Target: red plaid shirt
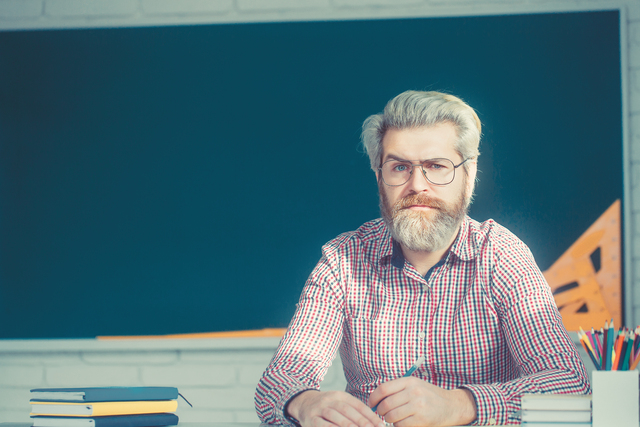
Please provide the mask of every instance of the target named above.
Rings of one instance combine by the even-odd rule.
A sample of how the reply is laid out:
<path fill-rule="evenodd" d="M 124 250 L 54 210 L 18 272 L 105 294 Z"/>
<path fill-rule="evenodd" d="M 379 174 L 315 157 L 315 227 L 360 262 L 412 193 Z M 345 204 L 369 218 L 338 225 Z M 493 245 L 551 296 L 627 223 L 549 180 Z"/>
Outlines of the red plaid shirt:
<path fill-rule="evenodd" d="M 307 389 L 317 389 L 338 349 L 342 357 L 348 392 L 365 402 L 370 394 L 379 384 L 402 376 L 420 355 L 425 355 L 426 361 L 413 375 L 445 389 L 464 387 L 474 395 L 477 405 L 477 425 L 519 423 L 520 396 L 524 393 L 591 393 L 584 365 L 564 327 L 549 287 L 525 244 L 507 230 L 492 220 L 482 223 L 466 218 L 454 243 L 442 261 L 432 268 L 425 278 L 405 260 L 399 247 L 394 245 L 387 228 L 380 219 L 366 223 L 354 232 L 344 233 L 323 247 L 321 259 L 309 277 L 290 325 L 257 387 L 255 404 L 259 417 L 265 423 L 290 424 L 283 412 L 284 406 L 293 396 Z"/>

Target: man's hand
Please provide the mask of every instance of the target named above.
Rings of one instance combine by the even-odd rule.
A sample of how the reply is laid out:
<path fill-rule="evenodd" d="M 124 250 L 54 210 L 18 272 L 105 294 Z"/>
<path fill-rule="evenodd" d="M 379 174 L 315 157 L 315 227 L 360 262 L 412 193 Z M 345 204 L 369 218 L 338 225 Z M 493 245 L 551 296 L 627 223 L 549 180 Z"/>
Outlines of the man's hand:
<path fill-rule="evenodd" d="M 369 398 L 369 405 L 373 406 L 377 405 L 377 412 L 389 423 L 393 423 L 397 427 L 420 426 L 444 426 L 465 425 L 470 423 L 476 419 L 477 411 L 474 396 L 467 390 L 463 389 L 447 390 L 415 377 L 403 377 L 382 384 L 373 391 Z"/>
<path fill-rule="evenodd" d="M 343 391 L 328 391 L 324 392 L 313 390 L 309 390 L 298 395 L 289 401 L 286 410 L 289 414 L 298 420 L 303 427 L 320 427 L 329 426 L 352 427 L 385 427 L 384 422 L 368 407 L 362 402 L 353 396 Z"/>

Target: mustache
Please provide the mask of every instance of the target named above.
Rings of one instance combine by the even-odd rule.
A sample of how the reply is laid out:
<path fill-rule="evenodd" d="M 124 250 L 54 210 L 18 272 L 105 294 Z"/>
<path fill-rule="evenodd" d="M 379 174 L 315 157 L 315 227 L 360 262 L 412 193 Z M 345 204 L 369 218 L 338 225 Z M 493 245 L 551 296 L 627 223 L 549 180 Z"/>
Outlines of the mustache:
<path fill-rule="evenodd" d="M 416 205 L 421 205 L 441 210 L 446 209 L 446 204 L 442 201 L 438 199 L 433 198 L 425 194 L 412 194 L 397 201 L 393 208 L 394 212 Z"/>

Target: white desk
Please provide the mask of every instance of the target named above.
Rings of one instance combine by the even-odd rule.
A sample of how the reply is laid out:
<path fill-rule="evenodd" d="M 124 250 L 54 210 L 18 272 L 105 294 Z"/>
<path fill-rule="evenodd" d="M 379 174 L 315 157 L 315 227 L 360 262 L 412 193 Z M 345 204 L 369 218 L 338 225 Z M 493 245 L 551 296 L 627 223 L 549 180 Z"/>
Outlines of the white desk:
<path fill-rule="evenodd" d="M 252 423 L 247 423 L 213 422 L 210 423 L 206 422 L 183 422 L 179 421 L 178 427 L 262 427 L 279 427 L 275 425 L 262 424 L 258 422 Z M 0 427 L 30 427 L 33 425 L 30 423 L 21 423 L 1 422 Z"/>
<path fill-rule="evenodd" d="M 263 424 L 257 423 L 233 423 L 213 422 L 209 423 L 203 422 L 179 422 L 178 427 L 278 427 L 275 425 Z M 0 427 L 31 427 L 31 423 L 0 423 Z M 492 426 L 495 427 L 508 427 L 506 426 Z"/>

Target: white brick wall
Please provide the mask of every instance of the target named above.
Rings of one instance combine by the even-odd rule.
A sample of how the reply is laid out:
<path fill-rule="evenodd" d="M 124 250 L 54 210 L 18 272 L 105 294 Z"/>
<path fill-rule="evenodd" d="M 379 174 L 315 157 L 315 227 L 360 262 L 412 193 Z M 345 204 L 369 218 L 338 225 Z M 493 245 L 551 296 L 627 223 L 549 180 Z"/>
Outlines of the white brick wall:
<path fill-rule="evenodd" d="M 211 13 L 218 14 L 225 13 L 231 11 L 233 7 L 233 0 L 220 0 L 216 1 L 204 0 L 190 0 L 172 1 L 150 0 L 141 0 L 141 13 L 151 15 L 158 14 L 171 16 L 180 15 L 195 15 Z"/>
<path fill-rule="evenodd" d="M 153 340 L 99 341 L 90 339 L 84 340 L 13 340 L 0 342 L 0 422 L 29 422 L 29 389 L 42 387 L 118 386 L 176 386 L 194 407 L 189 407 L 183 400 L 179 400 L 178 417 L 183 421 L 257 422 L 253 401 L 255 389 L 259 378 L 273 355 L 279 338 L 257 338 L 251 339 Z M 325 390 L 344 390 L 346 383 L 338 359 L 326 376 L 322 386 Z"/>
<path fill-rule="evenodd" d="M 626 189 L 626 274 L 629 281 L 630 324 L 640 323 L 640 292 L 633 292 L 640 283 L 640 0 L 601 1 L 585 0 L 245 0 L 0 0 L 0 30 L 13 30 L 227 23 L 248 22 L 329 20 L 533 13 L 587 10 L 620 9 L 626 18 L 622 33 L 623 82 L 627 147 L 624 160 Z M 182 421 L 226 421 L 249 422 L 257 421 L 253 408 L 253 393 L 259 376 L 273 354 L 278 339 L 261 339 L 215 340 L 98 342 L 94 340 L 0 341 L 0 421 L 28 422 L 28 389 L 36 387 L 110 385 L 175 385 L 195 404 L 193 410 L 180 401 L 179 414 Z M 329 389 L 343 389 L 345 384 L 339 359 L 329 372 L 322 387 Z"/>
<path fill-rule="evenodd" d="M 331 20 L 472 15 L 491 15 L 624 8 L 629 9 L 629 20 L 639 21 L 638 0 L 557 0 L 553 1 L 545 0 L 0 0 L 0 30 L 7 29 L 77 28 L 88 27 L 108 27 L 218 23 Z"/>

